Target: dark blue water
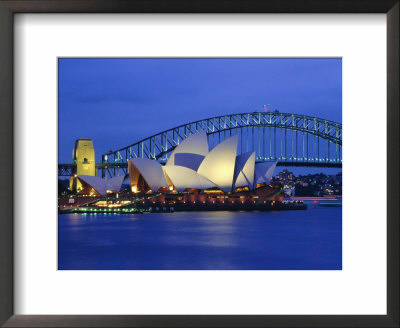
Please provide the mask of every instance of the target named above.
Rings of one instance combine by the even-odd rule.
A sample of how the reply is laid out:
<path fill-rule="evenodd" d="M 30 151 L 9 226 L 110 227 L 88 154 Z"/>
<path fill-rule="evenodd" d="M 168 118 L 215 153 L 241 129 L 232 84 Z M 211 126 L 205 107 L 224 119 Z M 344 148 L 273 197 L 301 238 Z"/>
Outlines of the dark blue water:
<path fill-rule="evenodd" d="M 298 211 L 264 212 L 185 212 L 159 214 L 125 215 L 111 214 L 79 214 L 59 215 L 58 220 L 59 233 L 58 264 L 61 270 L 208 270 L 340 270 L 342 266 L 342 207 L 311 207 L 307 210 Z"/>

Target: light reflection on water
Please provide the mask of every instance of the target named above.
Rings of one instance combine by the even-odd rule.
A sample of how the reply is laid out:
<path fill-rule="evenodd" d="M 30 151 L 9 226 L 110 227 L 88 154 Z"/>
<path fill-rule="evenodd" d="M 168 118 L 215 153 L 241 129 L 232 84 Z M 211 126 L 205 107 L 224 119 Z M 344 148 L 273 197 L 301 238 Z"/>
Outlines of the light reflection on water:
<path fill-rule="evenodd" d="M 341 269 L 342 253 L 342 240 L 341 207 L 310 207 L 304 211 L 258 212 L 190 212 L 135 214 L 68 214 L 59 216 L 59 269 L 152 269 L 156 270 L 215 269 L 244 269 L 248 270 L 271 269 Z"/>

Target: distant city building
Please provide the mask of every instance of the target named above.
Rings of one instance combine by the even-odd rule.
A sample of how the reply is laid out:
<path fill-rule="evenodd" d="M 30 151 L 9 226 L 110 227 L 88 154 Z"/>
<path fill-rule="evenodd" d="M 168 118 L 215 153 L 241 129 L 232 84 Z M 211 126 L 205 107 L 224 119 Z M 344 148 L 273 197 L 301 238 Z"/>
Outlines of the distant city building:
<path fill-rule="evenodd" d="M 295 196 L 295 187 L 293 186 L 285 185 L 282 190 L 283 190 L 284 196 L 287 197 Z"/>
<path fill-rule="evenodd" d="M 73 164 L 76 164 L 76 174 L 70 177 L 70 190 L 78 192 L 83 189 L 82 182 L 76 177 L 81 175 L 90 176 L 96 176 L 95 158 L 95 154 L 93 145 L 93 141 L 90 139 L 84 138 L 76 140 L 73 150 L 72 156 Z"/>
<path fill-rule="evenodd" d="M 284 181 L 292 181 L 293 179 L 293 173 L 288 171 L 289 170 L 285 169 L 283 171 L 279 173 L 279 180 Z"/>
<path fill-rule="evenodd" d="M 291 195 L 302 196 L 316 196 L 320 197 L 325 196 L 342 196 L 342 192 L 341 171 L 337 174 L 328 176 L 322 173 L 318 174 L 308 174 L 310 175 L 295 177 L 293 174 L 293 180 L 291 183 L 289 180 L 284 183 L 283 189 L 285 194 L 289 194 L 291 192 L 287 189 L 293 188 L 295 193 Z M 282 184 L 283 184 L 279 179 L 279 178 L 274 180 Z"/>

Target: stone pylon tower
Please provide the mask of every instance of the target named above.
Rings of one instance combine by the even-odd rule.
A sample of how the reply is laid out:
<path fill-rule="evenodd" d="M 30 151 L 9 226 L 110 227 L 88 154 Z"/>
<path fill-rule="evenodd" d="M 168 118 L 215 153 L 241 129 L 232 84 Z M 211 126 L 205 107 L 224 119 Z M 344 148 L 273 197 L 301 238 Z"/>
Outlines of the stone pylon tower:
<path fill-rule="evenodd" d="M 93 145 L 93 141 L 90 139 L 82 138 L 75 141 L 75 143 L 72 155 L 73 163 L 76 164 L 76 170 L 75 175 L 70 177 L 70 190 L 78 192 L 82 189 L 82 185 L 75 176 L 80 175 L 96 176 L 95 157 L 95 153 Z"/>

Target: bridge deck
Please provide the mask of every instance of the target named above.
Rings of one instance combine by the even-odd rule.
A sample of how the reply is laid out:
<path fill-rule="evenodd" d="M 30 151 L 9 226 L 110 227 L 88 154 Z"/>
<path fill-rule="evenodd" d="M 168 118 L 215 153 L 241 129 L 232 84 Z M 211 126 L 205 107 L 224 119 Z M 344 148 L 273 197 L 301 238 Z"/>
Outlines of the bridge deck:
<path fill-rule="evenodd" d="M 309 167 L 340 168 L 342 167 L 342 163 L 331 162 L 313 161 L 302 162 L 300 161 L 278 161 L 277 166 L 290 167 Z M 96 169 L 105 171 L 110 170 L 123 170 L 124 173 L 127 173 L 127 163 L 96 163 Z M 75 174 L 76 170 L 76 164 L 58 164 L 58 176 L 71 176 Z"/>

